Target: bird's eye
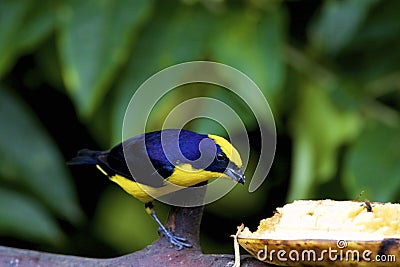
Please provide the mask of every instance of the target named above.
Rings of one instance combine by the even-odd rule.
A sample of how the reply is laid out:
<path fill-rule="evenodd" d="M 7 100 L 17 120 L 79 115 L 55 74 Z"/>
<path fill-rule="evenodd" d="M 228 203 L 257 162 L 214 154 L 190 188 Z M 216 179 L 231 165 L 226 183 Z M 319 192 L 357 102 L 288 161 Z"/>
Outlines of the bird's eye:
<path fill-rule="evenodd" d="M 217 160 L 221 161 L 225 159 L 225 156 L 223 154 L 219 153 L 218 152 L 216 156 Z"/>

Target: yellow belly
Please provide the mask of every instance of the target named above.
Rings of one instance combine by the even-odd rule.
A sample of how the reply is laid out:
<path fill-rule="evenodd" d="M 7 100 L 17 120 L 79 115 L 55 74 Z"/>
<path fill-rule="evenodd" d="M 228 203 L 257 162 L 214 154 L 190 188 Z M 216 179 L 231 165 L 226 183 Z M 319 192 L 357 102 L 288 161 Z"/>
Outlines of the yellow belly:
<path fill-rule="evenodd" d="M 126 178 L 120 175 L 116 175 L 111 177 L 110 176 L 110 180 L 116 183 L 128 193 L 141 201 L 145 203 L 148 202 L 152 201 L 154 198 L 149 195 L 150 194 L 154 196 L 157 190 L 156 189 L 149 186 L 143 185 Z M 147 193 L 145 192 L 149 192 L 149 194 Z"/>

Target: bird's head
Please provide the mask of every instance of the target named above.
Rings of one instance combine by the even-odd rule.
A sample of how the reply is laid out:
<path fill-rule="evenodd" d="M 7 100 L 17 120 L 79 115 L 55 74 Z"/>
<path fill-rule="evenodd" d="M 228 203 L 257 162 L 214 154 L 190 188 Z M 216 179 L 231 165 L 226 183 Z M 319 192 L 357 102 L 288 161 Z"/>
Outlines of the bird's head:
<path fill-rule="evenodd" d="M 168 180 L 180 185 L 185 185 L 205 181 L 209 179 L 221 177 L 230 178 L 236 182 L 244 184 L 245 180 L 242 161 L 240 155 L 230 142 L 220 136 L 201 134 L 186 130 L 180 129 L 166 129 L 160 132 L 147 133 L 146 138 L 146 144 L 150 158 L 158 171 L 163 170 L 167 171 Z M 175 174 L 170 177 L 171 171 Z M 177 140 L 179 145 L 175 145 Z"/>
<path fill-rule="evenodd" d="M 215 157 L 213 161 L 205 170 L 222 173 L 223 175 L 228 177 L 239 183 L 244 184 L 245 182 L 245 177 L 243 169 L 242 170 L 243 164 L 240 155 L 235 147 L 228 141 L 222 137 L 214 135 L 209 134 L 208 137 L 214 141 L 216 146 L 216 153 Z"/>

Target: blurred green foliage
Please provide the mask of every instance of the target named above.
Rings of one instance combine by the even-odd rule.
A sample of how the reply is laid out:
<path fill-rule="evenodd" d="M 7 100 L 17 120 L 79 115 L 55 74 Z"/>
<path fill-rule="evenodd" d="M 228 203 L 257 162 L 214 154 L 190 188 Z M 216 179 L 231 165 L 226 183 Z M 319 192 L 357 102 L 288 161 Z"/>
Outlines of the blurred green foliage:
<path fill-rule="evenodd" d="M 275 207 L 291 200 L 303 198 L 368 199 L 372 201 L 400 201 L 400 49 L 399 1 L 294 1 L 260 0 L 234 1 L 211 0 L 151 1 L 140 0 L 36 1 L 0 0 L 0 244 L 99 257 L 113 256 L 142 248 L 157 238 L 155 225 L 143 210 L 143 205 L 110 183 L 95 170 L 83 169 L 70 171 L 64 163 L 80 148 L 106 149 L 121 141 L 121 125 L 126 106 L 135 90 L 151 75 L 171 65 L 193 60 L 211 60 L 230 65 L 243 72 L 256 82 L 271 105 L 277 126 L 278 141 L 275 161 L 268 179 L 260 189 L 250 195 L 243 187 L 237 187 L 225 197 L 206 207 L 202 229 L 203 248 L 207 252 L 232 252 L 229 237 L 241 222 L 254 227 L 260 219 L 269 216 Z M 247 174 L 250 178 L 256 163 L 259 143 L 257 126 L 247 107 L 232 94 L 212 86 L 193 85 L 177 90 L 158 103 L 149 123 L 149 130 L 160 128 L 167 113 L 182 101 L 198 96 L 210 96 L 236 107 L 249 132 L 252 148 Z M 198 119 L 187 126 L 202 132 L 225 133 L 216 123 Z M 165 219 L 168 208 L 158 203 L 157 208 Z M 208 106 L 193 106 L 193 111 L 208 110 Z"/>

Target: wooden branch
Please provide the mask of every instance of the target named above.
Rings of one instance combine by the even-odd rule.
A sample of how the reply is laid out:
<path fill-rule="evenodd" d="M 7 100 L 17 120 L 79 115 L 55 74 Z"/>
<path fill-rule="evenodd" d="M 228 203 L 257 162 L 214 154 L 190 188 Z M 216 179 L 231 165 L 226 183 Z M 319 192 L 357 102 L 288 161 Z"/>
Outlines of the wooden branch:
<path fill-rule="evenodd" d="M 234 255 L 212 254 L 202 254 L 199 237 L 200 224 L 204 206 L 191 208 L 182 208 L 176 207 L 172 208 L 165 226 L 170 229 L 177 235 L 187 238 L 187 241 L 192 244 L 193 248 L 187 248 L 177 251 L 165 238 L 161 237 L 152 244 L 141 250 L 130 254 L 115 258 L 107 259 L 99 259 L 53 254 L 13 248 L 3 247 L 0 246 L 0 266 L 19 267 L 30 267 L 34 266 L 49 267 L 55 266 L 62 267 L 70 266 L 79 267 L 89 267 L 124 266 L 128 267 L 137 266 L 163 266 L 213 266 L 215 267 L 222 266 L 226 267 L 234 265 Z M 269 266 L 249 256 L 242 256 L 242 262 L 241 266 Z"/>

